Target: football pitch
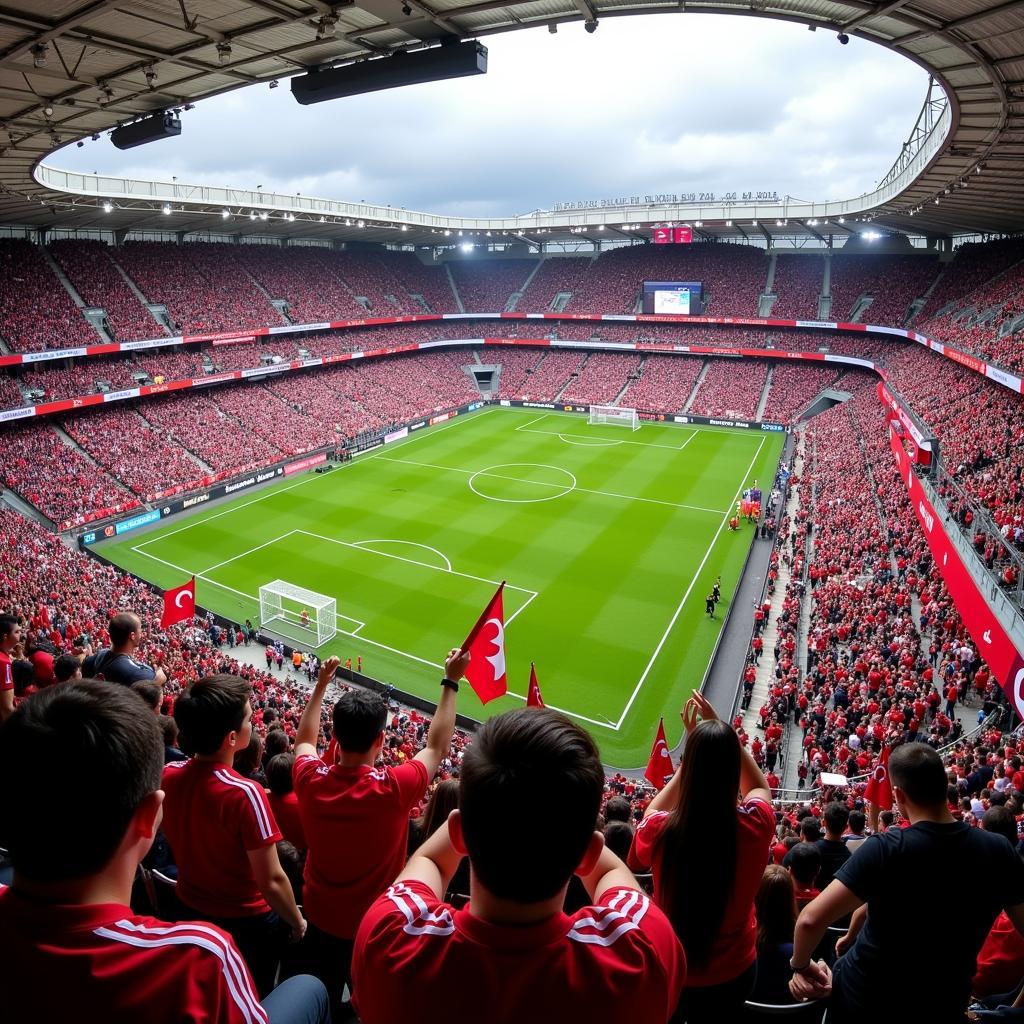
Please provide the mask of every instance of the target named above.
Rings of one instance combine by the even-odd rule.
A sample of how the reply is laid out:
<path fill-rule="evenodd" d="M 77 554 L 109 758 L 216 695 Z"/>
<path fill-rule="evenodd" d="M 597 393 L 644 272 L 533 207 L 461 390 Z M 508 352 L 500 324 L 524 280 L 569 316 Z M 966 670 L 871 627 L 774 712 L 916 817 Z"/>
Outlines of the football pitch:
<path fill-rule="evenodd" d="M 746 523 L 735 533 L 727 525 L 742 490 L 757 481 L 770 490 L 785 434 L 646 422 L 636 432 L 622 426 L 591 426 L 578 414 L 490 406 L 364 454 L 333 473 L 304 475 L 151 530 L 98 546 L 107 559 L 162 587 L 176 586 L 195 573 L 198 603 L 234 619 L 259 621 L 258 587 L 278 579 L 336 598 L 339 633 L 319 650 L 320 657 L 362 658 L 364 673 L 435 701 L 446 651 L 460 644 L 503 578 L 509 694 L 483 707 L 466 683 L 458 695 L 458 711 L 477 719 L 524 704 L 531 661 L 535 662 L 545 703 L 571 715 L 594 734 L 606 763 L 627 768 L 645 765 L 660 715 L 665 715 L 670 746 L 682 732 L 677 712 L 704 674 L 755 531 Z M 712 622 L 705 614 L 704 599 L 721 574 L 723 599 Z"/>

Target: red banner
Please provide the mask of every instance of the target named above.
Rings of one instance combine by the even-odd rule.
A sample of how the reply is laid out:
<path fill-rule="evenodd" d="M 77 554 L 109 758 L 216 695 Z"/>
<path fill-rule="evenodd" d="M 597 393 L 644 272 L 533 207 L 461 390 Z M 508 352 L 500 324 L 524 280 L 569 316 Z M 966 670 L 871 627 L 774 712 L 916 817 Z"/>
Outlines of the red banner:
<path fill-rule="evenodd" d="M 283 475 L 288 476 L 324 463 L 328 460 L 325 453 L 322 452 L 317 454 L 303 458 L 284 467 Z"/>
<path fill-rule="evenodd" d="M 942 519 L 931 503 L 920 481 L 916 476 L 898 435 L 890 429 L 890 445 L 916 515 L 922 527 L 932 555 L 953 600 L 955 606 L 979 651 L 980 657 L 986 661 L 1019 714 L 1024 718 L 1024 652 L 1019 651 L 999 621 L 945 530 Z"/>
<path fill-rule="evenodd" d="M 891 417 L 895 418 L 901 425 L 901 434 L 913 449 L 912 458 L 915 463 L 924 466 L 930 465 L 932 461 L 932 452 L 930 442 L 926 441 L 921 431 L 901 402 L 891 392 L 883 380 L 877 383 L 877 393 L 880 400 L 887 409 Z"/>
<path fill-rule="evenodd" d="M 672 229 L 665 227 L 654 228 L 652 237 L 654 244 L 668 244 L 672 242 Z"/>
<path fill-rule="evenodd" d="M 693 237 L 692 227 L 687 226 L 678 226 L 673 229 L 673 242 L 677 244 L 687 244 L 692 243 Z"/>

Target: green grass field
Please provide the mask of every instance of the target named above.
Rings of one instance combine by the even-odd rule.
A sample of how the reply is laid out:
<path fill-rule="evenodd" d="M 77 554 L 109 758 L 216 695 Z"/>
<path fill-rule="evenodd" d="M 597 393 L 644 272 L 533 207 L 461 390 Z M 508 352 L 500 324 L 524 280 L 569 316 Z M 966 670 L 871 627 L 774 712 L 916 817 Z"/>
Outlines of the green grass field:
<path fill-rule="evenodd" d="M 483 707 L 467 684 L 459 694 L 459 712 L 477 718 L 523 705 L 531 660 L 535 661 L 545 702 L 579 719 L 595 735 L 606 763 L 626 768 L 645 765 L 659 717 L 664 713 L 670 744 L 679 737 L 678 708 L 702 679 L 751 541 L 752 527 L 730 532 L 726 523 L 741 490 L 756 480 L 771 485 L 784 434 L 647 423 L 634 432 L 623 426 L 590 426 L 578 415 L 491 406 L 376 450 L 333 473 L 300 477 L 141 534 L 101 545 L 103 556 L 164 588 L 197 575 L 197 602 L 232 618 L 258 620 L 258 588 L 278 578 L 337 598 L 339 633 L 318 652 L 362 659 L 365 673 L 435 700 L 444 654 L 462 641 L 501 579 L 505 579 L 506 646 L 510 694 Z M 724 595 L 715 622 L 705 616 L 704 598 L 720 573 Z"/>

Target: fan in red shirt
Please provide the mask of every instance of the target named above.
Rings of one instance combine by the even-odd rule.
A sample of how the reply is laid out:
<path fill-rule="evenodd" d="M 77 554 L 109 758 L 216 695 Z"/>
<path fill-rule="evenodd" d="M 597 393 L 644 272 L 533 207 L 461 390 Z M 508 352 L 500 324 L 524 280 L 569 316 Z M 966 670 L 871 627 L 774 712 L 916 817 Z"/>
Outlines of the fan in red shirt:
<path fill-rule="evenodd" d="M 767 780 L 730 728 L 720 720 L 711 704 L 699 693 L 688 701 L 682 716 L 688 736 L 680 765 L 672 780 L 651 803 L 633 841 L 628 863 L 636 870 L 653 869 L 656 902 L 671 919 L 687 953 L 688 977 L 676 1019 L 694 1022 L 719 1021 L 738 1017 L 755 981 L 757 927 L 753 903 L 775 834 L 775 819 Z M 736 793 L 742 793 L 742 802 L 737 806 Z"/>
<path fill-rule="evenodd" d="M 12 655 L 19 652 L 22 640 L 20 622 L 13 616 L 3 614 L 0 618 L 0 725 L 14 712 L 14 681 L 12 669 Z"/>
<path fill-rule="evenodd" d="M 599 1020 L 606 1024 L 667 1021 L 675 1007 L 686 975 L 683 951 L 666 916 L 650 901 L 595 827 L 605 778 L 597 748 L 589 735 L 553 709 L 526 708 L 489 719 L 465 754 L 460 776 L 459 809 L 420 847 L 386 893 L 373 904 L 360 925 L 353 961 L 354 1003 L 364 1024 L 442 1024 L 485 1018 L 489 1024 L 519 1024 L 528 1020 Z M 472 890 L 469 905 L 458 911 L 441 899 L 462 857 L 469 854 Z M 561 910 L 572 873 L 577 873 L 595 903 L 570 916 Z"/>
<path fill-rule="evenodd" d="M 271 810 L 285 840 L 293 845 L 301 852 L 305 852 L 308 848 L 293 782 L 294 755 L 290 753 L 280 753 L 271 758 L 266 764 L 265 773 L 268 790 L 268 799 Z"/>
<path fill-rule="evenodd" d="M 327 993 L 315 978 L 295 978 L 285 983 L 261 1005 L 248 970 L 230 936 L 208 922 L 186 921 L 171 924 L 135 913 L 129 904 L 137 867 L 150 848 L 160 823 L 163 793 L 159 791 L 164 745 L 156 719 L 128 689 L 91 681 L 67 683 L 45 690 L 24 703 L 0 733 L 0 774 L 20 780 L 0 804 L 0 831 L 9 847 L 15 874 L 10 888 L 0 887 L 0 961 L 4 966 L 3 1013 L 11 1021 L 102 1021 L 106 1024 L 178 1024 L 187 1020 L 212 1024 L 264 1024 L 293 1019 L 298 1008 L 310 1022 L 327 1020 Z"/>
<path fill-rule="evenodd" d="M 383 746 L 388 710 L 385 698 L 363 690 L 346 691 L 333 708 L 334 764 L 326 765 L 316 753 L 323 697 L 340 663 L 336 657 L 324 662 L 296 733 L 294 783 L 308 849 L 304 875 L 304 908 L 310 927 L 300 955 L 305 968 L 326 983 L 335 1008 L 341 1008 L 342 992 L 347 983 L 352 990 L 350 971 L 353 941 L 364 913 L 395 878 L 406 858 L 410 810 L 419 804 L 442 759 L 448 755 L 455 725 L 456 693 L 470 656 L 454 649 L 448 656 L 440 697 L 424 749 L 399 767 L 375 767 Z"/>
<path fill-rule="evenodd" d="M 252 735 L 251 684 L 235 675 L 217 675 L 198 680 L 175 701 L 174 716 L 180 730 L 182 747 L 194 755 L 190 760 L 166 765 L 162 784 L 166 794 L 163 828 L 178 867 L 177 899 L 189 914 L 215 923 L 235 937 L 262 995 L 270 991 L 289 932 L 295 941 L 305 933 L 305 922 L 296 905 L 292 888 L 279 860 L 276 843 L 282 838 L 262 787 L 238 774 L 231 766 L 236 752 L 247 749 Z"/>

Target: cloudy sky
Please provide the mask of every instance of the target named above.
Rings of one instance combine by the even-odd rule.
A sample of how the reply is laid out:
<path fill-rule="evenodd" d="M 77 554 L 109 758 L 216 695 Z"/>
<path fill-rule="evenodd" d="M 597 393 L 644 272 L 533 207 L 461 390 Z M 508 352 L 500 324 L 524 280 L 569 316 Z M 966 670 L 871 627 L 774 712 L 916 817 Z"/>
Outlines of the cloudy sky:
<path fill-rule="evenodd" d="M 580 23 L 562 26 L 555 36 L 540 28 L 488 38 L 488 75 L 302 107 L 293 100 L 284 80 L 276 91 L 260 85 L 201 103 L 183 116 L 183 136 L 123 154 L 104 140 L 63 151 L 50 162 L 70 169 L 254 188 L 381 203 L 430 212 L 480 216 L 520 214 L 560 202 L 638 194 L 772 190 L 801 199 L 827 200 L 853 197 L 872 188 L 895 159 L 924 99 L 927 79 L 923 70 L 893 53 L 856 39 L 841 47 L 833 33 L 754 19 L 685 13 L 605 20 L 593 36 Z"/>

